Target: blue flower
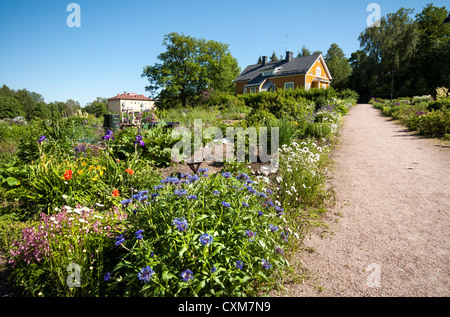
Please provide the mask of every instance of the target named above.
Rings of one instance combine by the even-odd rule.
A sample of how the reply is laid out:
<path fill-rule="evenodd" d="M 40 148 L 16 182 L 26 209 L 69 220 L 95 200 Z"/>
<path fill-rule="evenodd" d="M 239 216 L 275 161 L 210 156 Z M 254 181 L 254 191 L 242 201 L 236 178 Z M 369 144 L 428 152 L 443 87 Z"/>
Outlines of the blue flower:
<path fill-rule="evenodd" d="M 252 241 L 254 236 L 256 235 L 256 232 L 252 232 L 251 230 L 246 230 L 245 233 L 245 235 L 249 238 L 250 242 Z"/>
<path fill-rule="evenodd" d="M 263 216 L 263 212 L 259 211 L 258 212 L 258 216 Z"/>
<path fill-rule="evenodd" d="M 204 233 L 206 234 L 202 234 L 199 239 L 201 244 L 204 245 L 211 244 L 213 241 L 213 237 L 211 235 Z"/>
<path fill-rule="evenodd" d="M 245 203 L 247 202 L 242 202 L 242 205 L 245 207 L 249 207 L 249 204 Z"/>
<path fill-rule="evenodd" d="M 124 205 L 128 204 L 132 202 L 132 199 L 125 199 L 120 202 L 123 206 Z"/>
<path fill-rule="evenodd" d="M 214 190 L 213 193 L 215 195 L 220 195 L 220 192 L 218 190 Z"/>
<path fill-rule="evenodd" d="M 186 197 L 188 198 L 186 199 L 193 200 L 197 199 L 197 195 L 190 195 Z"/>
<path fill-rule="evenodd" d="M 155 191 L 156 190 L 160 189 L 164 187 L 164 185 L 156 185 L 158 186 L 154 186 Z"/>
<path fill-rule="evenodd" d="M 138 274 L 138 279 L 143 282 L 141 283 L 146 283 L 150 281 L 151 280 L 154 273 L 154 271 L 150 266 L 146 266 L 142 268 Z"/>
<path fill-rule="evenodd" d="M 277 231 L 279 229 L 278 226 L 271 224 L 269 224 L 269 227 L 272 232 Z"/>
<path fill-rule="evenodd" d="M 110 272 L 107 272 L 104 276 L 104 281 L 109 281 L 110 280 L 110 276 L 111 276 Z"/>
<path fill-rule="evenodd" d="M 183 231 L 187 230 L 188 225 L 187 220 L 183 217 L 179 218 L 175 218 L 172 223 L 176 226 L 179 231 Z"/>
<path fill-rule="evenodd" d="M 239 260 L 237 261 L 236 262 L 236 267 L 241 270 L 243 269 L 243 262 Z"/>
<path fill-rule="evenodd" d="M 217 271 L 217 268 L 213 266 L 211 269 L 211 273 L 213 273 Z"/>
<path fill-rule="evenodd" d="M 197 171 L 200 173 L 203 173 L 208 171 L 208 168 L 201 168 Z"/>
<path fill-rule="evenodd" d="M 176 189 L 174 192 L 175 196 L 176 195 L 182 196 L 187 194 L 187 191 L 184 189 Z"/>
<path fill-rule="evenodd" d="M 136 238 L 140 240 L 141 239 L 143 238 L 143 234 L 142 236 L 143 230 L 141 229 L 135 232 Z"/>
<path fill-rule="evenodd" d="M 221 202 L 222 206 L 223 206 L 227 208 L 230 207 L 230 204 L 224 201 Z"/>
<path fill-rule="evenodd" d="M 142 196 L 148 194 L 149 191 L 147 190 L 141 190 L 143 191 L 139 191 L 138 194 L 140 196 Z"/>
<path fill-rule="evenodd" d="M 115 238 L 115 245 L 117 246 L 123 243 L 124 241 L 125 243 L 125 240 L 123 236 L 124 235 L 120 235 L 116 237 Z"/>
<path fill-rule="evenodd" d="M 272 266 L 267 260 L 264 259 L 263 258 L 261 263 L 263 267 L 267 270 Z"/>
<path fill-rule="evenodd" d="M 143 196 L 139 196 L 137 200 L 139 201 L 143 201 L 147 199 L 148 199 L 148 195 L 141 195 Z"/>
<path fill-rule="evenodd" d="M 199 180 L 201 178 L 197 175 L 189 175 L 187 178 L 187 183 L 193 183 Z"/>
<path fill-rule="evenodd" d="M 193 272 L 191 270 L 188 269 L 184 271 L 181 273 L 182 280 L 185 282 L 189 282 L 188 281 L 193 278 Z"/>
<path fill-rule="evenodd" d="M 168 176 L 166 179 L 162 180 L 161 181 L 162 184 L 166 183 L 179 184 L 180 182 L 180 180 L 176 177 L 172 177 Z"/>
<path fill-rule="evenodd" d="M 230 178 L 231 177 L 231 173 L 229 172 L 226 172 L 222 173 L 222 176 L 225 178 Z"/>

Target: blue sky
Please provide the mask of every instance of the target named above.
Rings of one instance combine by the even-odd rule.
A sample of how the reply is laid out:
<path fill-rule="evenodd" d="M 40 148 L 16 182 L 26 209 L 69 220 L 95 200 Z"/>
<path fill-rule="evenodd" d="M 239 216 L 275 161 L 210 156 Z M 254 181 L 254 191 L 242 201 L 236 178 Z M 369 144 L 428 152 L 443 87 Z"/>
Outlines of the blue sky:
<path fill-rule="evenodd" d="M 436 6 L 449 8 L 447 1 L 391 0 L 376 1 L 354 0 L 343 1 L 327 0 L 316 1 L 232 0 L 225 1 L 183 0 L 159 1 L 130 0 L 126 1 L 74 0 L 7 1 L 1 0 L 0 5 L 0 85 L 5 84 L 12 89 L 27 89 L 41 94 L 47 102 L 75 99 L 83 106 L 99 97 L 109 98 L 125 91 L 148 95 L 145 89 L 147 82 L 141 75 L 144 66 L 158 63 L 157 57 L 164 49 L 162 42 L 165 34 L 175 32 L 228 44 L 230 52 L 238 61 L 241 68 L 255 63 L 260 55 L 271 55 L 274 50 L 278 56 L 284 55 L 285 48 L 297 54 L 304 44 L 310 51 L 321 50 L 325 54 L 332 43 L 337 43 L 348 57 L 359 48 L 358 36 L 367 26 L 368 4 L 379 3 L 382 17 L 403 7 L 414 8 L 416 13 L 420 12 L 426 4 L 432 3 Z M 72 1 L 80 5 L 81 26 L 70 28 L 65 21 L 71 13 L 65 10 Z"/>

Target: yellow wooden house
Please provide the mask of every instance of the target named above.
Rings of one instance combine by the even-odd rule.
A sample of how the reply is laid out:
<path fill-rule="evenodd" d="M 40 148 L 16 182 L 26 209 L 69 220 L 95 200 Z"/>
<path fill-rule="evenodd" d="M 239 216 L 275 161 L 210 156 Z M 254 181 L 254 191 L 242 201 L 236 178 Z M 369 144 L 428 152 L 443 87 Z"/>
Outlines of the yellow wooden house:
<path fill-rule="evenodd" d="M 305 89 L 316 88 L 328 88 L 331 82 L 332 77 L 321 54 L 294 58 L 293 53 L 288 51 L 285 58 L 282 61 L 268 62 L 268 56 L 262 56 L 262 63 L 247 66 L 234 81 L 236 94 L 255 93 L 263 91 L 275 91 L 278 89 L 292 89 L 304 87 Z"/>

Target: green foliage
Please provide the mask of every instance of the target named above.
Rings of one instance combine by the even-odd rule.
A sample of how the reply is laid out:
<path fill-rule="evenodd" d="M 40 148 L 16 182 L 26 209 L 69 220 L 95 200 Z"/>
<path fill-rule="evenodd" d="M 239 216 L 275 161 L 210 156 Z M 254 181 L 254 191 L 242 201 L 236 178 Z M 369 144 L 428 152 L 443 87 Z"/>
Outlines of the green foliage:
<path fill-rule="evenodd" d="M 0 118 L 14 118 L 18 116 L 22 116 L 25 114 L 24 112 L 21 108 L 19 100 L 12 96 L 8 96 L 0 95 Z"/>
<path fill-rule="evenodd" d="M 351 68 L 349 62 L 341 48 L 335 43 L 333 43 L 328 50 L 326 56 L 324 57 L 325 61 L 333 79 L 331 85 L 337 89 L 345 89 L 348 85 L 348 79 L 351 73 Z"/>
<path fill-rule="evenodd" d="M 268 194 L 258 186 L 243 188 L 249 178 L 242 173 L 228 178 L 221 175 L 214 177 L 201 177 L 197 180 L 189 178 L 188 184 L 174 185 L 169 182 L 156 191 L 157 197 L 149 204 L 137 204 L 138 211 L 130 219 L 134 226 L 122 234 L 125 238 L 122 259 L 111 271 L 111 292 L 123 296 L 247 296 L 256 294 L 256 287 L 262 289 L 273 284 L 282 271 L 288 264 L 281 251 L 296 239 L 290 236 L 283 240 L 284 224 L 275 207 L 264 207 L 264 202 L 268 200 Z M 154 273 L 148 281 L 139 280 L 139 271 L 149 265 Z M 186 270 L 192 270 L 192 279 L 182 280 L 182 273 Z M 186 224 L 185 230 L 176 224 L 177 219 L 185 219 Z M 211 243 L 202 243 L 201 237 L 212 237 Z M 138 230 L 142 230 L 142 239 L 136 239 Z M 243 265 L 242 269 L 237 267 L 237 261 L 242 261 Z M 130 211 L 137 206 L 126 207 Z M 187 192 L 182 194 L 176 193 L 183 190 Z M 265 266 L 265 259 L 270 266 Z"/>
<path fill-rule="evenodd" d="M 145 67 L 143 72 L 142 77 L 147 77 L 149 84 L 145 89 L 156 95 L 158 91 L 159 107 L 166 108 L 172 106 L 178 102 L 185 108 L 189 102 L 191 104 L 198 100 L 203 92 L 211 88 L 215 90 L 231 92 L 233 87 L 232 80 L 236 78 L 240 71 L 237 61 L 231 55 L 228 50 L 228 45 L 211 40 L 199 39 L 181 34 L 175 33 L 165 34 L 163 44 L 167 49 L 157 57 L 161 62 L 154 65 Z"/>

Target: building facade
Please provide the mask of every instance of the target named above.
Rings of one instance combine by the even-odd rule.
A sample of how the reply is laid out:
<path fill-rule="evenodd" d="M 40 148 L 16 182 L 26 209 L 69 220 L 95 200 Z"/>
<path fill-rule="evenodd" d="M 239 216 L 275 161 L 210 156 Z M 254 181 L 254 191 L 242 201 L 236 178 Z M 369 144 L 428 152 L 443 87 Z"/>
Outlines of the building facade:
<path fill-rule="evenodd" d="M 147 112 L 156 109 L 155 100 L 147 97 L 141 94 L 131 93 L 124 92 L 123 94 L 117 94 L 117 96 L 113 97 L 107 99 L 108 103 L 108 110 L 121 115 L 121 121 L 131 123 L 138 123 L 144 112 Z"/>
<path fill-rule="evenodd" d="M 267 56 L 262 56 L 262 63 L 247 66 L 235 80 L 235 94 L 255 93 L 263 91 L 275 91 L 278 89 L 283 89 L 285 90 L 305 87 L 305 89 L 316 88 L 328 88 L 332 79 L 331 75 L 321 54 L 294 58 L 292 52 L 286 52 L 286 57 L 283 61 L 269 62 Z"/>

